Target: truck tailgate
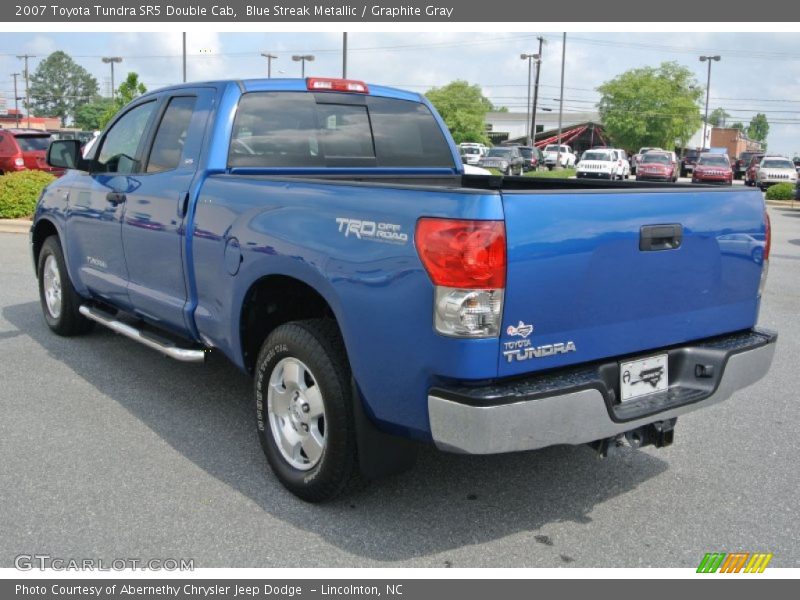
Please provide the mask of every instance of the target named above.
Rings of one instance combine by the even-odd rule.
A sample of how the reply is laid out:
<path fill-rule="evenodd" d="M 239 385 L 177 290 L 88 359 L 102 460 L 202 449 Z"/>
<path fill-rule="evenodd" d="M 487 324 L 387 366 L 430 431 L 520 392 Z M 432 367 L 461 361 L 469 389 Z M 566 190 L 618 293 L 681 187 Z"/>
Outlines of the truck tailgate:
<path fill-rule="evenodd" d="M 615 356 L 638 354 L 646 357 L 648 350 L 753 327 L 757 321 L 765 228 L 763 199 L 757 191 L 701 188 L 625 189 L 558 192 L 503 192 L 508 254 L 507 283 L 499 361 L 499 376 L 507 376 Z M 682 234 L 674 249 L 661 249 L 664 240 L 655 240 L 650 250 L 639 248 L 648 230 L 660 237 L 673 230 Z"/>

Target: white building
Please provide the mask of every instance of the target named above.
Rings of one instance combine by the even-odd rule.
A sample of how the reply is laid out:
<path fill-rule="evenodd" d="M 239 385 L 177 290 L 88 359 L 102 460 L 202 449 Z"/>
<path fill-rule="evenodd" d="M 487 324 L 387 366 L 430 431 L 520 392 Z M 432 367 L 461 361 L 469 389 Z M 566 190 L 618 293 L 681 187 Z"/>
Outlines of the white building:
<path fill-rule="evenodd" d="M 495 143 L 499 143 L 505 140 L 526 137 L 528 116 L 527 112 L 488 112 L 485 117 L 490 138 Z M 562 128 L 567 128 L 580 123 L 591 122 L 599 123 L 600 119 L 598 112 L 593 111 L 586 112 L 565 112 L 562 116 Z M 558 111 L 548 111 L 546 112 L 537 112 L 536 119 L 536 127 L 537 133 L 558 128 Z"/>

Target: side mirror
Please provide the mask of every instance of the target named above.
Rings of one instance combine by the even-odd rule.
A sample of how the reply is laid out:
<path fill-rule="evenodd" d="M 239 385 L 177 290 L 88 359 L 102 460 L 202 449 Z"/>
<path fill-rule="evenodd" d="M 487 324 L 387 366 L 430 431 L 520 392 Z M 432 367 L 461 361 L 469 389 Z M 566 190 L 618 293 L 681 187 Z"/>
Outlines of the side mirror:
<path fill-rule="evenodd" d="M 46 161 L 50 166 L 58 168 L 83 170 L 84 171 L 88 170 L 88 161 L 82 157 L 80 140 L 59 140 L 51 142 L 47 152 Z"/>

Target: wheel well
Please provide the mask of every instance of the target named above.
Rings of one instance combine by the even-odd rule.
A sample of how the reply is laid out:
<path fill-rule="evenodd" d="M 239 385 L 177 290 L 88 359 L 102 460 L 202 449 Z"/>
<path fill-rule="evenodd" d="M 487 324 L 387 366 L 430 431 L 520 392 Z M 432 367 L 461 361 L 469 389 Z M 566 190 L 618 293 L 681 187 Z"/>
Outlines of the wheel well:
<path fill-rule="evenodd" d="M 261 346 L 271 331 L 284 323 L 297 320 L 313 318 L 329 318 L 336 321 L 334 313 L 327 302 L 316 290 L 299 280 L 284 276 L 267 276 L 254 283 L 245 296 L 240 317 L 240 337 L 244 363 L 247 369 L 252 372 Z"/>
<path fill-rule="evenodd" d="M 38 222 L 33 232 L 32 238 L 33 250 L 34 264 L 38 266 L 39 255 L 44 241 L 49 237 L 53 235 L 58 236 L 58 232 L 54 224 L 50 220 L 43 219 Z"/>

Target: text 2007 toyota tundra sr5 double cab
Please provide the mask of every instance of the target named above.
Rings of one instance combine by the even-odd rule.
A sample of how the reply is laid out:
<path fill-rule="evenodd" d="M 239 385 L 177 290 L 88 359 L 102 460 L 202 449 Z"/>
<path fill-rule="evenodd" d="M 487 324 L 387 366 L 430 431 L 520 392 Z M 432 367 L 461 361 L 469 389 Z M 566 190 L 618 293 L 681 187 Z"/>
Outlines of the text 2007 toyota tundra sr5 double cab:
<path fill-rule="evenodd" d="M 718 402 L 762 377 L 771 365 L 777 335 L 755 328 L 769 259 L 770 231 L 762 195 L 749 189 L 464 175 L 457 148 L 436 111 L 418 94 L 346 79 L 220 81 L 173 87 L 139 97 L 114 118 L 86 160 L 73 140 L 57 141 L 49 147 L 49 164 L 71 170 L 42 193 L 31 234 L 44 318 L 55 333 L 66 336 L 84 333 L 96 322 L 181 361 L 201 361 L 208 351 L 219 351 L 254 377 L 254 411 L 260 443 L 275 474 L 288 489 L 307 501 L 324 501 L 342 492 L 352 481 L 410 467 L 418 442 L 431 442 L 444 451 L 477 454 L 513 452 L 555 445 L 593 443 L 601 453 L 616 445 L 669 445 L 677 416 Z M 742 233 L 763 243 L 745 249 L 730 241 Z"/>

